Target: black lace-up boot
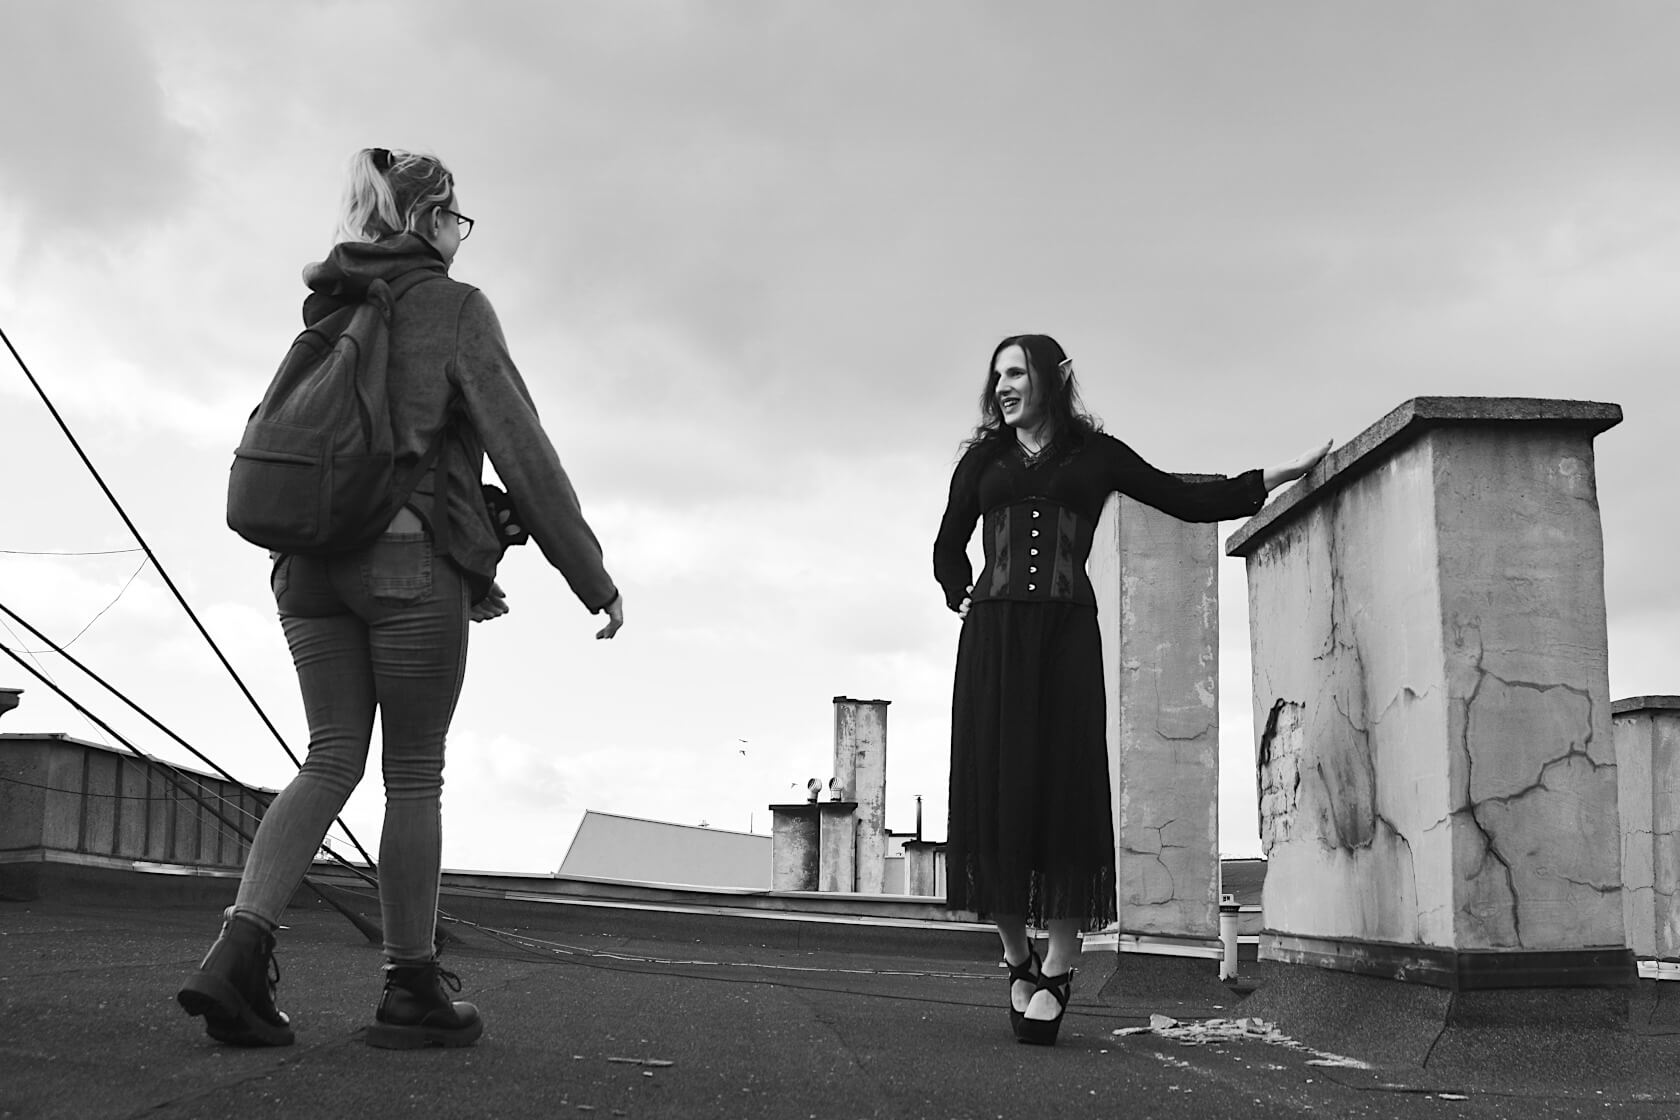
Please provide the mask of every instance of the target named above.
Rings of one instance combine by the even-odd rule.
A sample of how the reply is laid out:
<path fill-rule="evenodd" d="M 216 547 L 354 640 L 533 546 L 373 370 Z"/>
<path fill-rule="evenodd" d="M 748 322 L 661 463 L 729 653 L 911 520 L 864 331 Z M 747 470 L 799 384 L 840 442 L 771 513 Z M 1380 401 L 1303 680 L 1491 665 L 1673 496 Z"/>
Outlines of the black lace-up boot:
<path fill-rule="evenodd" d="M 287 1046 L 295 1041 L 288 1017 L 276 1008 L 274 1000 L 280 973 L 273 954 L 275 941 L 272 933 L 259 922 L 242 915 L 227 918 L 217 939 L 199 967 L 178 992 L 177 1000 L 189 1015 L 205 1017 L 207 1034 L 218 1041 L 241 1046 Z"/>
<path fill-rule="evenodd" d="M 474 1004 L 464 1001 L 452 1001 L 449 991 L 460 992 L 461 983 L 458 977 L 441 968 L 435 959 L 428 961 L 389 962 L 384 966 L 385 986 L 376 1015 L 376 1022 L 368 1028 L 367 1041 L 372 1046 L 390 1049 L 410 1049 L 428 1046 L 463 1047 L 472 1045 L 483 1033 L 483 1024 Z"/>

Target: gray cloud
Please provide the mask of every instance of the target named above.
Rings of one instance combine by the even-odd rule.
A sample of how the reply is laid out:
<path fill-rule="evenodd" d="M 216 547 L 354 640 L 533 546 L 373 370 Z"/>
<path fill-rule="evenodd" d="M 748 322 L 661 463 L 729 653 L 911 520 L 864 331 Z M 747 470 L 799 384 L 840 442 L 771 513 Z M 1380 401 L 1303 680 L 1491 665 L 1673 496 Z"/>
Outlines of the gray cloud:
<path fill-rule="evenodd" d="M 191 160 L 196 142 L 190 130 L 171 118 L 152 63 L 145 51 L 140 7 L 124 4 L 61 4 L 43 0 L 8 4 L 6 36 L 0 42 L 0 103 L 6 106 L 6 150 L 0 160 L 0 183 L 14 206 L 22 209 L 32 240 L 47 240 L 66 232 L 108 237 L 147 226 L 192 202 Z"/>
<path fill-rule="evenodd" d="M 607 650 L 532 549 L 509 559 L 514 620 L 475 633 L 475 688 L 506 687 L 504 704 L 463 714 L 463 731 L 544 716 L 519 707 L 566 682 L 566 751 L 621 734 L 597 709 L 629 710 L 646 742 L 672 738 L 667 711 L 720 724 L 754 708 L 765 731 L 822 746 L 829 695 L 875 691 L 944 719 L 951 635 L 926 554 L 992 341 L 1016 330 L 1048 330 L 1070 346 L 1090 405 L 1144 455 L 1167 469 L 1237 471 L 1355 434 L 1407 397 L 1428 393 L 1592 397 L 1622 402 L 1630 419 L 1599 442 L 1612 628 L 1654 649 L 1675 595 L 1665 508 L 1674 339 L 1667 299 L 1680 275 L 1680 152 L 1671 141 L 1680 11 L 1643 3 L 1134 4 L 864 3 L 844 5 L 608 4 L 13 5 L 0 82 L 18 138 L 0 166 L 0 191 L 40 232 L 167 230 L 108 266 L 69 252 L 52 269 L 0 278 L 0 307 L 21 307 L 42 374 L 94 384 L 89 357 L 117 354 L 170 392 L 141 395 L 134 424 L 101 423 L 94 448 L 163 550 L 215 597 L 265 611 L 262 560 L 220 527 L 219 490 L 227 453 L 187 445 L 146 409 L 257 392 L 296 326 L 297 267 L 322 252 L 345 155 L 366 143 L 432 148 L 454 165 L 478 227 L 454 273 L 487 289 L 580 492 L 629 588 L 631 628 Z M 110 515 L 44 439 L 33 407 L 0 408 L 3 443 L 54 476 L 24 501 L 26 546 L 109 528 Z M 572 774 L 554 793 L 596 804 L 632 770 Z M 183 347 L 178 319 L 184 290 L 201 326 Z M 1237 761 L 1249 736 L 1240 718 L 1224 737 Z M 651 686 L 679 688 L 668 706 L 645 703 Z M 882 666 L 917 665 L 902 686 Z"/>

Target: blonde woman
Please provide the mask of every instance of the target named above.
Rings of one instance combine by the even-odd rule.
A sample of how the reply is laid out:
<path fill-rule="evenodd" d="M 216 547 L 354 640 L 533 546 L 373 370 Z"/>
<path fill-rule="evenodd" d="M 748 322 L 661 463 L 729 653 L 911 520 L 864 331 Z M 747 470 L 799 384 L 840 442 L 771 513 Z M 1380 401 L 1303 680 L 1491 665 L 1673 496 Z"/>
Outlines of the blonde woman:
<path fill-rule="evenodd" d="M 486 454 L 520 512 L 519 521 L 590 612 L 609 616 L 597 637 L 611 639 L 623 624 L 623 604 L 592 533 L 483 292 L 448 275 L 473 222 L 463 213 L 452 173 L 433 156 L 369 148 L 353 156 L 335 245 L 324 261 L 304 269 L 306 325 L 361 299 L 374 279 L 407 288 L 395 305 L 390 331 L 389 388 L 398 470 L 419 462 L 441 436 L 441 449 L 409 501 L 372 545 L 332 556 L 278 555 L 271 585 L 297 671 L 311 736 L 304 767 L 267 810 L 252 845 L 237 897 L 208 956 L 178 992 L 178 1001 L 217 1041 L 250 1046 L 290 1045 L 294 1037 L 288 1017 L 276 1008 L 275 928 L 332 823 L 364 773 L 375 712 L 380 715 L 386 809 L 380 844 L 379 886 L 385 950 L 384 987 L 366 1040 L 386 1048 L 471 1045 L 484 1029 L 474 1005 L 450 999 L 460 980 L 438 966 L 433 944 L 441 852 L 440 802 L 446 738 L 466 666 L 468 620 L 493 617 L 507 608 L 493 577 L 503 548 L 480 491 Z"/>

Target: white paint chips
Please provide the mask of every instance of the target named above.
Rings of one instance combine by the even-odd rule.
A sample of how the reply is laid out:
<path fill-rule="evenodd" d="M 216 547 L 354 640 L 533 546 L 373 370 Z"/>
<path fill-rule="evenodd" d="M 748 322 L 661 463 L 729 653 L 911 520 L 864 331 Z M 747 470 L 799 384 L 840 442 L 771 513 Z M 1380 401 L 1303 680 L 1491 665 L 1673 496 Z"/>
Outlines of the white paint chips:
<path fill-rule="evenodd" d="M 1242 1040 L 1252 1040 L 1280 1046 L 1314 1055 L 1307 1065 L 1360 1069 L 1372 1069 L 1370 1065 L 1357 1059 L 1314 1050 L 1285 1035 L 1272 1024 L 1255 1017 L 1232 1019 L 1217 1018 L 1199 1021 L 1183 1022 L 1162 1014 L 1151 1014 L 1149 1026 L 1117 1029 L 1111 1033 L 1116 1036 L 1150 1034 L 1174 1040 L 1186 1045 L 1206 1045 Z"/>

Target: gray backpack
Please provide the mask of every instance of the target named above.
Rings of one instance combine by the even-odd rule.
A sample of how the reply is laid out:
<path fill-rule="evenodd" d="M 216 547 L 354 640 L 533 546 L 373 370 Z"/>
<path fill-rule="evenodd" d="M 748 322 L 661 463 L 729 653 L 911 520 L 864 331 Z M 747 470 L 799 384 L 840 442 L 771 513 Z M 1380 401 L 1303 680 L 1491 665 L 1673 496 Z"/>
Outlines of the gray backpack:
<path fill-rule="evenodd" d="M 418 269 L 389 284 L 375 279 L 362 302 L 336 309 L 298 335 L 248 422 L 231 466 L 227 502 L 227 525 L 247 540 L 269 550 L 290 554 L 330 554 L 351 550 L 373 542 L 402 508 L 441 452 L 448 426 L 439 431 L 423 457 L 405 470 L 396 469 L 387 386 L 390 321 L 396 301 L 414 286 L 438 274 Z"/>

